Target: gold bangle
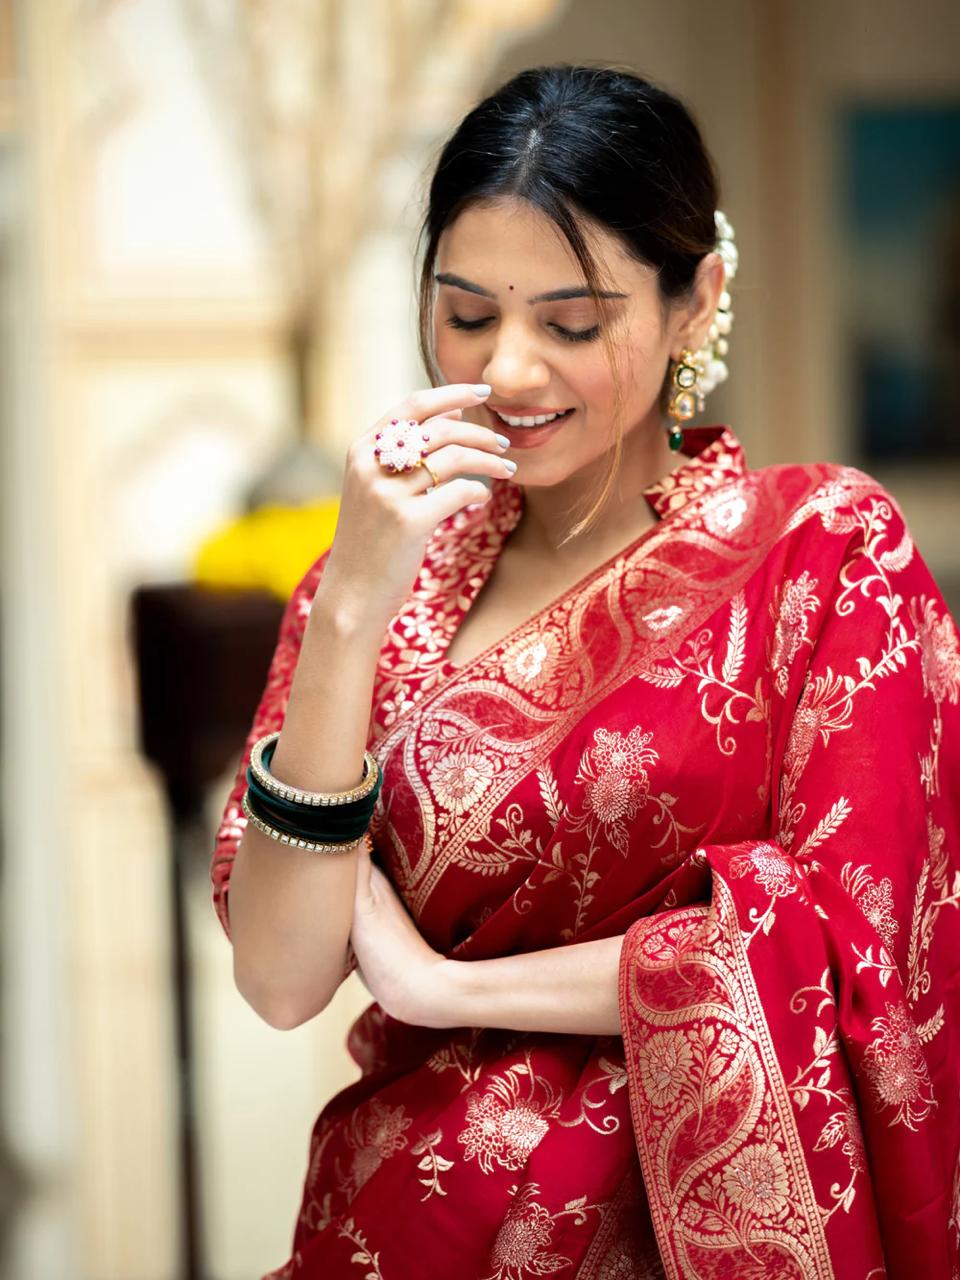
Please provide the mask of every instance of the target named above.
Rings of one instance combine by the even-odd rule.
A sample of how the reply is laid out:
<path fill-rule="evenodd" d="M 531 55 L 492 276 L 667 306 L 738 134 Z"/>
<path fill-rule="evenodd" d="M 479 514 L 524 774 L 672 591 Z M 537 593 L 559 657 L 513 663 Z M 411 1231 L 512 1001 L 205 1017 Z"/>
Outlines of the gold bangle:
<path fill-rule="evenodd" d="M 342 842 L 313 842 L 288 835 L 269 825 L 252 812 L 245 791 L 241 800 L 241 808 L 248 821 L 264 834 L 274 840 L 287 845 L 317 852 L 335 852 L 348 851 L 357 847 L 365 839 L 363 835 L 353 840 Z"/>
<path fill-rule="evenodd" d="M 299 790 L 282 783 L 269 772 L 263 764 L 262 757 L 266 748 L 281 735 L 279 730 L 258 739 L 251 751 L 250 766 L 254 776 L 264 788 L 280 798 L 298 803 L 317 806 L 347 804 L 366 797 L 376 785 L 380 774 L 378 763 L 368 751 L 364 751 L 364 771 L 361 783 L 346 791 L 325 793 Z"/>

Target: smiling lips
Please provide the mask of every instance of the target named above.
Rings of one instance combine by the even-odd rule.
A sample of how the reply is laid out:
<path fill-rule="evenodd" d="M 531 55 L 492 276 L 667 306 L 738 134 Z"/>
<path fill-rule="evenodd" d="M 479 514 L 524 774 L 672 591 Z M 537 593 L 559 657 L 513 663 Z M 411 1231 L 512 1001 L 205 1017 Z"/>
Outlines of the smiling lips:
<path fill-rule="evenodd" d="M 555 410 L 547 408 L 526 406 L 518 407 L 507 410 L 495 406 L 487 405 L 503 422 L 510 426 L 523 426 L 530 427 L 544 425 L 568 414 L 572 410 L 568 409 Z"/>

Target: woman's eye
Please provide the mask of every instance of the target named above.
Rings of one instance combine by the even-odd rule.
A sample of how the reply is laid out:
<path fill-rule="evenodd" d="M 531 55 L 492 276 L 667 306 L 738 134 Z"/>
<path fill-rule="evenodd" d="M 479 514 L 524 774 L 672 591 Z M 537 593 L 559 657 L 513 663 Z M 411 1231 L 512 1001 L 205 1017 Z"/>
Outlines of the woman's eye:
<path fill-rule="evenodd" d="M 585 342 L 594 340 L 599 336 L 600 326 L 596 325 L 584 330 L 570 330 L 556 324 L 550 326 L 564 341 L 577 342 Z M 487 325 L 493 317 L 487 317 L 474 320 L 467 320 L 452 313 L 446 320 L 447 324 L 456 329 L 471 331 L 480 329 Z"/>
<path fill-rule="evenodd" d="M 481 318 L 476 320 L 466 320 L 452 313 L 446 321 L 447 324 L 457 329 L 468 330 L 475 330 L 481 328 L 488 323 L 492 317 Z"/>

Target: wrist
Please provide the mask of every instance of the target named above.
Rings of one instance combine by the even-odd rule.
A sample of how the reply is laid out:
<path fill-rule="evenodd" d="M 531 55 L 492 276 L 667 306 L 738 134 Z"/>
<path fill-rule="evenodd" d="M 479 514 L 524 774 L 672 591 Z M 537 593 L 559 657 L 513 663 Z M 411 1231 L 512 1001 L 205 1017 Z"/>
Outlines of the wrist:
<path fill-rule="evenodd" d="M 416 1002 L 415 1016 L 405 1020 L 419 1025 L 436 1029 L 449 1029 L 471 1024 L 470 1015 L 469 987 L 467 981 L 469 963 L 440 956 L 427 970 L 421 996 Z"/>
<path fill-rule="evenodd" d="M 313 600 L 307 623 L 307 634 L 322 634 L 325 643 L 332 641 L 350 646 L 367 638 L 379 648 L 382 643 L 385 623 L 371 613 L 369 601 L 353 591 L 343 590 L 333 581 L 327 581 L 326 575 L 318 587 Z"/>

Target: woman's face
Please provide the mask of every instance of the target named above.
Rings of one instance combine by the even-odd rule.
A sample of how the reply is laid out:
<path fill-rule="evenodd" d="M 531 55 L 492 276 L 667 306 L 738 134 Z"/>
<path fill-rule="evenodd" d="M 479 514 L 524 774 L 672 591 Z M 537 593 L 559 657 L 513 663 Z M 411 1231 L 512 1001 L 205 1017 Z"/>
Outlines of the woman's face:
<path fill-rule="evenodd" d="M 434 330 L 436 357 L 444 382 L 488 382 L 493 390 L 486 404 L 471 412 L 472 420 L 488 424 L 512 440 L 508 454 L 520 464 L 515 480 L 522 484 L 555 485 L 601 458 L 613 441 L 614 380 L 600 335 L 601 316 L 571 249 L 555 224 L 526 201 L 513 198 L 467 208 L 444 232 L 439 243 L 436 269 L 439 285 Z M 652 429 L 661 427 L 657 401 L 671 354 L 680 354 L 684 315 L 674 311 L 664 324 L 654 269 L 629 258 L 616 236 L 594 226 L 588 241 L 614 297 L 609 299 L 611 336 L 618 353 L 622 385 L 625 436 L 647 423 Z M 564 419 L 544 429 L 508 426 L 496 411 L 516 418 L 570 411 Z"/>

